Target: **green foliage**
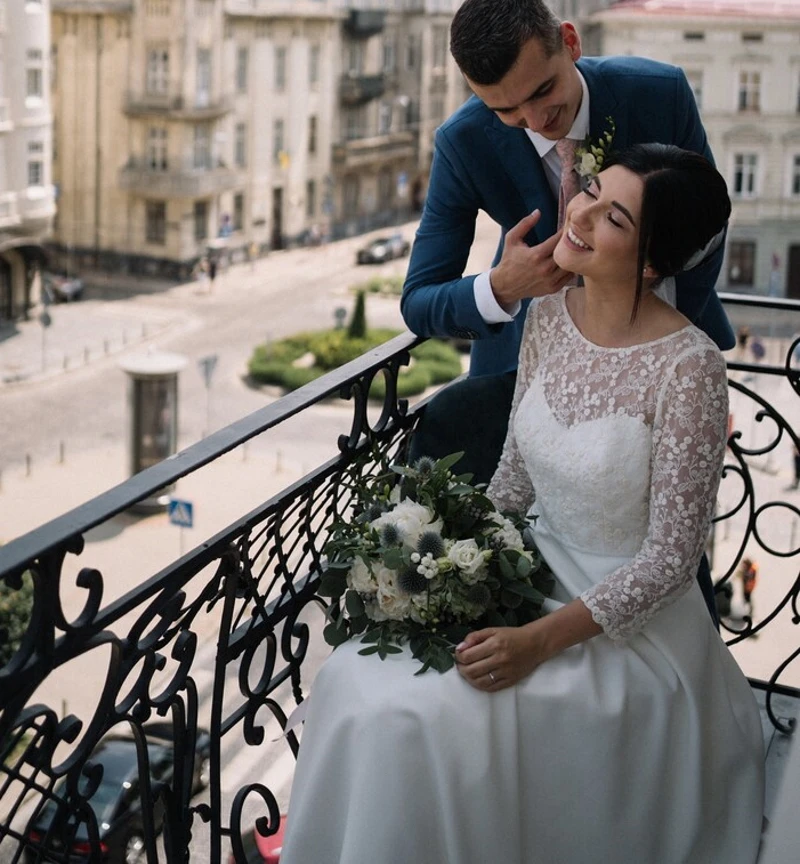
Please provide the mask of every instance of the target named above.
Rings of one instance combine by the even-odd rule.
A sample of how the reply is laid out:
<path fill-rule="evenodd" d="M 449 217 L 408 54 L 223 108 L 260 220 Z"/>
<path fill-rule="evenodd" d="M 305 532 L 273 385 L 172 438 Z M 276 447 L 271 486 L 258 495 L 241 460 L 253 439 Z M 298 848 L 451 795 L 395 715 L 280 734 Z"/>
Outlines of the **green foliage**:
<path fill-rule="evenodd" d="M 412 467 L 388 464 L 381 456 L 368 456 L 369 462 L 378 461 L 381 474 L 367 477 L 362 469 L 351 487 L 354 500 L 351 516 L 334 521 L 324 551 L 329 563 L 317 593 L 330 599 L 324 637 L 334 648 L 357 635 L 365 646 L 359 654 L 376 654 L 383 659 L 407 646 L 421 665 L 416 675 L 433 668 L 442 673 L 454 665 L 454 648 L 469 631 L 489 626 L 521 626 L 540 617 L 545 596 L 552 591 L 554 577 L 536 549 L 522 535 L 526 521 L 518 515 L 499 514 L 481 487 L 472 486 L 470 474 L 454 475 L 452 468 L 463 454 L 457 452 L 436 462 L 423 457 Z"/>
<path fill-rule="evenodd" d="M 249 374 L 256 382 L 281 386 L 290 391 L 302 386 L 331 370 L 338 368 L 398 335 L 400 331 L 384 328 L 377 328 L 367 332 L 364 338 L 350 339 L 343 328 L 298 334 L 287 339 L 256 347 L 248 363 Z M 460 357 L 457 351 L 446 342 L 431 339 L 411 351 L 413 365 L 399 373 L 397 389 L 399 398 L 407 398 L 421 393 L 430 386 L 448 382 L 462 374 Z M 378 374 L 370 390 L 370 398 L 381 401 L 385 398 L 386 387 L 385 376 Z M 301 366 L 293 365 L 307 354 L 313 355 L 313 363 Z"/>
<path fill-rule="evenodd" d="M 352 340 L 361 340 L 366 338 L 367 332 L 366 309 L 366 292 L 358 291 L 356 298 L 356 305 L 350 322 L 347 331 L 347 337 Z"/>
<path fill-rule="evenodd" d="M 374 276 L 365 282 L 351 286 L 351 290 L 357 293 L 363 291 L 370 293 L 392 296 L 401 296 L 404 282 L 404 277 L 400 276 Z"/>
<path fill-rule="evenodd" d="M 33 608 L 33 581 L 30 573 L 26 572 L 22 578 L 21 588 L 13 588 L 0 580 L 0 667 L 9 662 L 20 645 L 28 626 Z"/>

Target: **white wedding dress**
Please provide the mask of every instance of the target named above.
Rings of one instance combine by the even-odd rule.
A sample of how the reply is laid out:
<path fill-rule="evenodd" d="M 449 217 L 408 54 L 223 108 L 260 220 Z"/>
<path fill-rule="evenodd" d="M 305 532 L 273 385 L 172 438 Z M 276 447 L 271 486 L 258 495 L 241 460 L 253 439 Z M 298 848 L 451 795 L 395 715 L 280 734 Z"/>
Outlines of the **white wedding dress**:
<path fill-rule="evenodd" d="M 754 864 L 762 825 L 764 755 L 759 712 L 746 680 L 714 628 L 695 579 L 719 479 L 728 414 L 724 361 L 708 338 L 693 327 L 633 348 L 607 349 L 588 343 L 568 316 L 566 290 L 530 305 L 509 437 L 489 492 L 502 509 L 529 510 L 536 518 L 533 536 L 558 579 L 551 607 L 580 596 L 605 632 L 548 660 L 518 685 L 491 695 L 474 689 L 454 671 L 413 676 L 420 666 L 407 655 L 361 657 L 357 640 L 338 648 L 322 668 L 313 687 L 290 803 L 281 864 Z"/>

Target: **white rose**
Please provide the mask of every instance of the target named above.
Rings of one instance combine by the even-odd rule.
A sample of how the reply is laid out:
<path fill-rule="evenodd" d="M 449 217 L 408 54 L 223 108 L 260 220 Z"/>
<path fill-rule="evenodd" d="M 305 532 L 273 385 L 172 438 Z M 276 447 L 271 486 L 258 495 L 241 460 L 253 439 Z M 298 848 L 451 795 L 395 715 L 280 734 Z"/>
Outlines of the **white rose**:
<path fill-rule="evenodd" d="M 406 498 L 388 513 L 383 514 L 371 523 L 371 527 L 378 530 L 385 525 L 391 524 L 397 527 L 401 533 L 403 543 L 411 548 L 415 548 L 421 534 L 428 530 L 440 532 L 443 526 L 441 518 L 434 520 L 433 515 L 429 509 L 423 505 Z"/>
<path fill-rule="evenodd" d="M 521 550 L 523 546 L 523 539 L 520 533 L 516 528 L 511 520 L 506 519 L 500 529 L 494 533 L 494 537 L 502 541 L 504 547 Z"/>
<path fill-rule="evenodd" d="M 593 176 L 597 171 L 597 161 L 595 156 L 591 152 L 586 152 L 582 154 L 579 166 L 579 173 L 584 176 Z"/>
<path fill-rule="evenodd" d="M 373 571 L 378 583 L 376 599 L 380 609 L 389 618 L 395 620 L 401 620 L 407 616 L 411 607 L 409 596 L 401 594 L 397 587 L 397 572 L 380 564 L 374 564 Z"/>
<path fill-rule="evenodd" d="M 474 539 L 455 541 L 448 552 L 448 558 L 461 573 L 464 580 L 467 584 L 473 584 L 481 579 L 484 575 L 486 556 L 479 548 Z"/>
<path fill-rule="evenodd" d="M 351 565 L 348 575 L 348 584 L 351 589 L 363 594 L 373 594 L 377 591 L 378 587 L 373 578 L 370 569 L 360 557 L 356 557 Z"/>

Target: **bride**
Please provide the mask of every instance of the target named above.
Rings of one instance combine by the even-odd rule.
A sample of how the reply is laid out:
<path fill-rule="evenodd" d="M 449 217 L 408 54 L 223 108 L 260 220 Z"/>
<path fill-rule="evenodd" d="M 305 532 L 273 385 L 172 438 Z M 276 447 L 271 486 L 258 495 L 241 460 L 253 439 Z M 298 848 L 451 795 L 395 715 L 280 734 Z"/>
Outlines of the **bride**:
<path fill-rule="evenodd" d="M 471 633 L 457 649 L 457 671 L 417 676 L 410 655 L 360 656 L 358 642 L 338 647 L 317 676 L 307 716 L 288 814 L 281 864 L 753 864 L 757 857 L 763 810 L 763 749 L 759 712 L 747 682 L 713 626 L 694 576 L 706 540 L 724 457 L 728 408 L 725 363 L 715 344 L 654 292 L 660 277 L 673 275 L 724 226 L 731 209 L 724 180 L 704 157 L 664 145 L 641 145 L 609 157 L 606 168 L 571 202 L 554 257 L 558 266 L 582 275 L 585 284 L 533 301 L 528 309 L 508 438 L 488 494 L 501 509 L 526 511 L 534 518 L 533 537 L 557 577 L 546 617 L 520 628 L 493 628 Z"/>

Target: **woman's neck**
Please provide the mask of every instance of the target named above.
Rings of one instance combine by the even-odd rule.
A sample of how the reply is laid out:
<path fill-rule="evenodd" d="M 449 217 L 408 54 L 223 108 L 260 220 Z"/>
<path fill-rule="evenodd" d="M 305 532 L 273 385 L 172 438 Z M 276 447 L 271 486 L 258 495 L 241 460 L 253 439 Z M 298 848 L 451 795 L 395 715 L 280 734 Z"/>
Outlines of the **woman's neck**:
<path fill-rule="evenodd" d="M 569 310 L 575 324 L 585 338 L 596 345 L 612 348 L 635 345 L 649 338 L 649 313 L 653 300 L 659 299 L 648 289 L 643 290 L 636 318 L 631 321 L 635 296 L 635 287 L 600 285 L 587 280 L 584 287 L 569 291 Z"/>

